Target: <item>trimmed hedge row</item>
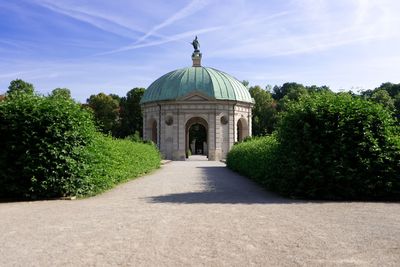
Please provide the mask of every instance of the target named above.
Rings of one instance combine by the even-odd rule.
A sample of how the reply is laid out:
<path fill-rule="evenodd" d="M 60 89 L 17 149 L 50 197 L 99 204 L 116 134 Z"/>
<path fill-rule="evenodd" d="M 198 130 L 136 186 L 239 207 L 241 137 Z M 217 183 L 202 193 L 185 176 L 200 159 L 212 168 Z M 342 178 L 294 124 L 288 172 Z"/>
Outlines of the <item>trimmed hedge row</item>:
<path fill-rule="evenodd" d="M 226 163 L 229 168 L 262 184 L 267 186 L 267 182 L 266 175 L 274 172 L 274 166 L 268 163 L 277 161 L 277 155 L 278 143 L 275 136 L 256 137 L 252 138 L 240 143 L 235 144 L 228 154 Z"/>
<path fill-rule="evenodd" d="M 72 100 L 61 97 L 45 97 L 32 94 L 16 93 L 8 96 L 5 100 L 0 102 L 0 198 L 48 198 L 75 195 L 82 196 L 95 194 L 109 188 L 114 184 L 146 172 L 159 166 L 160 156 L 156 148 L 148 144 L 138 144 L 125 140 L 115 140 L 101 135 L 96 131 L 91 114 Z"/>
<path fill-rule="evenodd" d="M 86 186 L 83 187 L 85 191 L 83 195 L 94 195 L 111 188 L 115 185 L 147 173 L 152 170 L 160 167 L 161 156 L 155 145 L 151 143 L 145 143 L 133 142 L 129 140 L 116 139 L 109 136 L 98 134 L 95 138 L 93 143 L 87 148 L 87 165 L 89 166 L 87 175 Z"/>
<path fill-rule="evenodd" d="M 391 113 L 380 105 L 363 100 L 354 98 L 347 94 L 320 93 L 304 98 L 297 102 L 290 105 L 282 117 L 275 135 L 253 140 L 234 146 L 228 155 L 227 162 L 228 167 L 261 183 L 270 189 L 291 197 L 323 199 L 400 199 L 400 129 Z"/>

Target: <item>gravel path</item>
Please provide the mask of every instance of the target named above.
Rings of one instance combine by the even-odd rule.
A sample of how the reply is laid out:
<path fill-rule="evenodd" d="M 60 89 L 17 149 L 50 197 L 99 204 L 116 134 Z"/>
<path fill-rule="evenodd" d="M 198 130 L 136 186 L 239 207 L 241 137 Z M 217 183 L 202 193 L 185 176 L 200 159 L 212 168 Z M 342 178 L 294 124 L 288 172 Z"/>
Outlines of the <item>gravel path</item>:
<path fill-rule="evenodd" d="M 117 265 L 146 266 L 318 266 L 400 266 L 400 204 L 396 203 L 324 202 L 306 202 L 286 200 L 264 191 L 250 181 L 228 170 L 222 163 L 203 161 L 171 162 L 152 174 L 129 182 L 99 196 L 88 199 L 71 201 L 48 201 L 9 203 L 0 203 L 0 266 L 113 266 Z"/>

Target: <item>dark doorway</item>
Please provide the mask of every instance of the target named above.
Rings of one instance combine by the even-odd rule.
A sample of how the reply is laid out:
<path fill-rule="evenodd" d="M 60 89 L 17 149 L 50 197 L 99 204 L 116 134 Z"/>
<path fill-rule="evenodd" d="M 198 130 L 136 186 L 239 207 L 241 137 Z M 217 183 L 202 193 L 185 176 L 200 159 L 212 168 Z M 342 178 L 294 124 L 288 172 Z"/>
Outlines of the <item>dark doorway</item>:
<path fill-rule="evenodd" d="M 200 117 L 193 117 L 186 122 L 185 131 L 186 132 L 185 137 L 185 141 L 186 145 L 185 148 L 186 154 L 186 158 L 192 155 L 204 155 L 208 157 L 208 124 L 206 120 Z"/>
<path fill-rule="evenodd" d="M 207 133 L 206 128 L 202 124 L 196 123 L 189 128 L 189 148 L 191 152 L 192 155 L 206 155 L 205 146 L 206 141 L 207 143 Z"/>

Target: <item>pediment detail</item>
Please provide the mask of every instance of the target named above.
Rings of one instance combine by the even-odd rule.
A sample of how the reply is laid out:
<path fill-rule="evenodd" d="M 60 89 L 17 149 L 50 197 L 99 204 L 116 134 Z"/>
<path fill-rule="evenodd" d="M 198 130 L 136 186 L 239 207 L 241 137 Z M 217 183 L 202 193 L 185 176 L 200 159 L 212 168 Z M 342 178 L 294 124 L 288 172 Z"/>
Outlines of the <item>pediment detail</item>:
<path fill-rule="evenodd" d="M 206 95 L 199 92 L 192 92 L 180 98 L 179 100 L 188 101 L 208 101 L 213 100 L 213 99 Z"/>

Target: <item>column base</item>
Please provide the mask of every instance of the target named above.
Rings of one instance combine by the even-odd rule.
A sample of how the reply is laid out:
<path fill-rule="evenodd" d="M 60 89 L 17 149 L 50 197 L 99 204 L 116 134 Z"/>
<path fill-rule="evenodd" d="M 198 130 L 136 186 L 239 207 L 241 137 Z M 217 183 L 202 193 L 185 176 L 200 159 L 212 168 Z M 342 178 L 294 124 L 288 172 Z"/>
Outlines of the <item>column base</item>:
<path fill-rule="evenodd" d="M 211 149 L 213 150 L 209 150 L 208 157 L 209 161 L 217 161 L 221 160 L 221 149 Z"/>
<path fill-rule="evenodd" d="M 184 150 L 180 150 L 176 151 L 173 151 L 172 160 L 181 161 L 185 161 L 186 159 L 186 155 Z"/>

